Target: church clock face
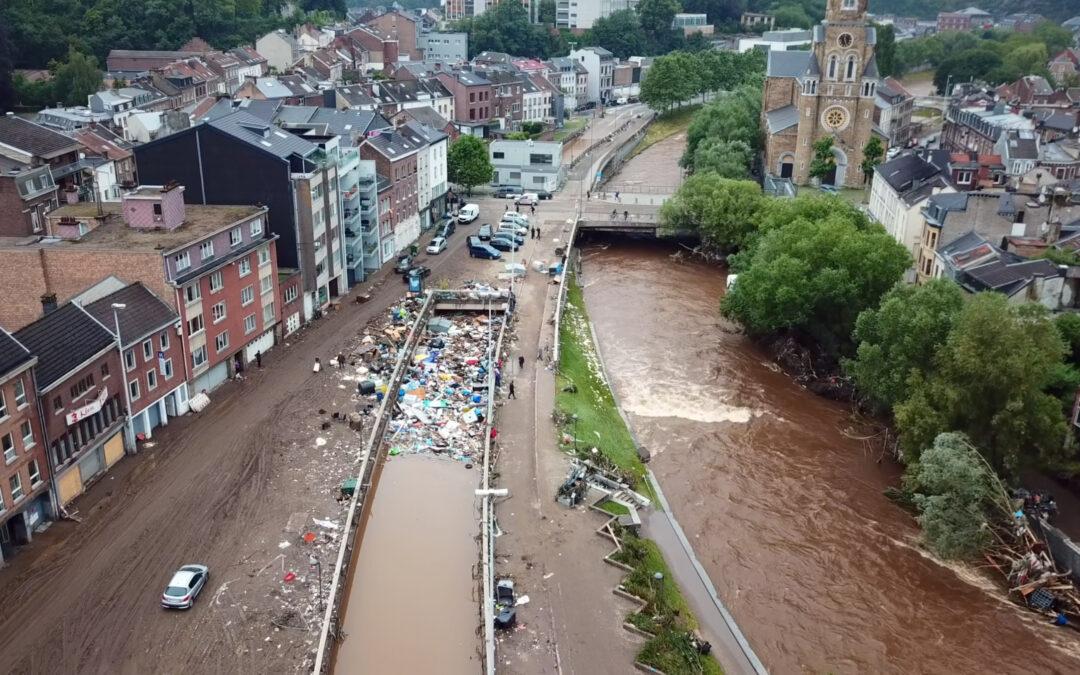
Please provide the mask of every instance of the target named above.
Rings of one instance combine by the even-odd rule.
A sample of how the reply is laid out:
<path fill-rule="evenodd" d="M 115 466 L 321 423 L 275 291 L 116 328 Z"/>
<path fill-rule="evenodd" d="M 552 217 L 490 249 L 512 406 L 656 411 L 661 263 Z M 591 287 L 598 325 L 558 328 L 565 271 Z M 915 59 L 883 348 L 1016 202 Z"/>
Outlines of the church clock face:
<path fill-rule="evenodd" d="M 848 115 L 847 110 L 839 106 L 834 106 L 826 109 L 822 115 L 822 123 L 825 128 L 831 131 L 839 131 L 848 125 Z"/>
<path fill-rule="evenodd" d="M 853 44 L 853 40 L 852 36 L 848 33 L 842 33 L 838 38 L 838 43 L 840 47 L 844 48 L 848 48 Z"/>

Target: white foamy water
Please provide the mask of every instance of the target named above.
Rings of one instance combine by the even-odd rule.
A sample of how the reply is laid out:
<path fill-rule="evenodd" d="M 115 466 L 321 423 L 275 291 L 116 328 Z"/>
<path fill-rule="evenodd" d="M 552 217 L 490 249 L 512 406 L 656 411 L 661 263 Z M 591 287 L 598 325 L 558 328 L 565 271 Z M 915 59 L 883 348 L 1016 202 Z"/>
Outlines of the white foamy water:
<path fill-rule="evenodd" d="M 652 389 L 627 388 L 622 395 L 623 408 L 627 413 L 643 417 L 661 418 L 665 417 L 678 418 L 704 423 L 730 423 L 745 424 L 755 417 L 762 415 L 765 411 L 739 406 L 733 406 L 705 396 L 696 388 L 672 384 L 672 386 Z"/>

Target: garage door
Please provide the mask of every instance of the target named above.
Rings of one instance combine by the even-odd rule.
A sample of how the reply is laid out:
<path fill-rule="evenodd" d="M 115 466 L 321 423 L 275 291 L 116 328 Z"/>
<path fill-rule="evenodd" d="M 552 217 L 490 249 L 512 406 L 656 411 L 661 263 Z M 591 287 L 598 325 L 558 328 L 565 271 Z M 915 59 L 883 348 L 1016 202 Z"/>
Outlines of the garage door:
<path fill-rule="evenodd" d="M 81 493 L 83 485 L 78 467 L 73 467 L 60 475 L 56 480 L 58 496 L 61 505 L 65 505 Z"/>
<path fill-rule="evenodd" d="M 148 425 L 151 430 L 161 426 L 161 419 L 160 402 L 156 402 L 147 409 Z"/>
<path fill-rule="evenodd" d="M 105 470 L 104 459 L 102 449 L 103 448 L 99 447 L 86 453 L 78 462 L 78 468 L 83 484 L 90 482 L 96 476 Z"/>
<path fill-rule="evenodd" d="M 245 352 L 244 357 L 245 363 L 249 363 L 255 360 L 255 354 L 260 352 L 264 354 L 268 352 L 274 345 L 274 331 L 270 330 L 254 340 L 245 347 Z"/>
<path fill-rule="evenodd" d="M 228 379 L 228 364 L 223 362 L 213 367 L 203 374 L 195 379 L 193 386 L 195 392 L 205 391 L 210 392 Z"/>
<path fill-rule="evenodd" d="M 117 433 L 114 437 L 107 441 L 104 447 L 104 453 L 107 467 L 111 467 L 124 456 L 123 433 Z"/>

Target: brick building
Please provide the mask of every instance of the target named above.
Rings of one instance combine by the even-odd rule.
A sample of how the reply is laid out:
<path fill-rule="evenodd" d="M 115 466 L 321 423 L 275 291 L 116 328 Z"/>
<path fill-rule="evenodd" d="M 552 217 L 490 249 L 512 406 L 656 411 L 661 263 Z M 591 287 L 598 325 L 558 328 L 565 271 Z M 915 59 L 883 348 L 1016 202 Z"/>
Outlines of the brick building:
<path fill-rule="evenodd" d="M 48 448 L 49 469 L 53 477 L 55 496 L 60 507 L 65 506 L 125 455 L 123 428 L 126 419 L 120 360 L 114 338 L 102 325 L 73 303 L 67 303 L 15 333 L 14 337 L 39 360 L 36 367 L 37 401 L 44 426 L 44 443 Z"/>
<path fill-rule="evenodd" d="M 359 146 L 361 157 L 366 160 L 374 160 L 377 174 L 389 179 L 389 190 L 380 189 L 378 194 L 380 203 L 379 222 L 381 228 L 380 237 L 383 264 L 387 263 L 397 253 L 416 241 L 420 234 L 420 218 L 418 208 L 418 154 L 423 148 L 396 131 L 385 130 L 368 138 Z"/>
<path fill-rule="evenodd" d="M 38 360 L 27 348 L 5 331 L 0 330 L 0 447 L 3 453 L 3 463 L 0 467 L 0 565 L 14 553 L 15 547 L 30 542 L 35 527 L 45 519 L 55 516 L 48 488 L 50 474 L 45 450 L 46 446 L 37 407 L 37 396 L 33 372 Z"/>
<path fill-rule="evenodd" d="M 45 213 L 57 204 L 59 193 L 56 184 L 72 189 L 78 176 L 79 144 L 72 138 L 9 113 L 0 117 L 0 236 L 24 236 L 41 232 Z"/>
<path fill-rule="evenodd" d="M 875 126 L 876 90 L 880 80 L 875 60 L 876 31 L 866 19 L 867 0 L 828 0 L 825 22 L 814 27 L 812 51 L 769 51 L 762 109 L 763 125 L 766 133 L 765 150 L 765 168 L 768 173 L 791 179 L 797 184 L 808 184 L 814 142 L 832 137 L 836 168 L 821 183 L 849 187 L 862 187 L 865 180 L 861 167 L 863 148 L 874 134 L 887 143 L 887 139 Z"/>
<path fill-rule="evenodd" d="M 397 41 L 399 53 L 413 61 L 423 61 L 423 56 L 418 47 L 418 37 L 419 33 L 417 22 L 414 18 L 398 11 L 390 11 L 368 20 L 366 24 L 375 30 L 383 36 Z"/>
<path fill-rule="evenodd" d="M 458 70 L 451 72 L 440 72 L 435 75 L 454 96 L 454 122 L 462 133 L 483 136 L 491 118 L 494 104 L 492 83 L 482 76 L 468 70 Z"/>

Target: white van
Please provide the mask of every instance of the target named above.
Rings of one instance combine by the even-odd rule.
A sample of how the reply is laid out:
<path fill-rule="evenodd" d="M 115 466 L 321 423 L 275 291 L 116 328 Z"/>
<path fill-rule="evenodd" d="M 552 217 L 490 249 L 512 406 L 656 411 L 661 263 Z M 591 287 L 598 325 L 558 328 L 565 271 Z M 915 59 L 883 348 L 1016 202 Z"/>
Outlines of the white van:
<path fill-rule="evenodd" d="M 479 205 L 470 203 L 461 208 L 458 215 L 458 221 L 462 223 L 469 223 L 475 221 L 479 215 Z"/>

